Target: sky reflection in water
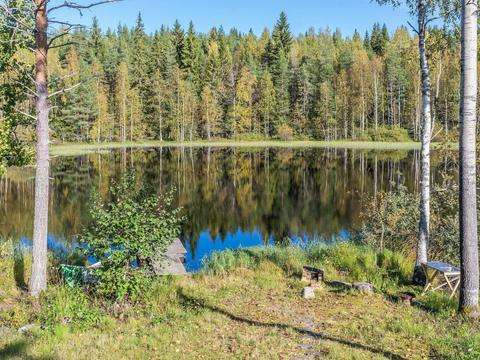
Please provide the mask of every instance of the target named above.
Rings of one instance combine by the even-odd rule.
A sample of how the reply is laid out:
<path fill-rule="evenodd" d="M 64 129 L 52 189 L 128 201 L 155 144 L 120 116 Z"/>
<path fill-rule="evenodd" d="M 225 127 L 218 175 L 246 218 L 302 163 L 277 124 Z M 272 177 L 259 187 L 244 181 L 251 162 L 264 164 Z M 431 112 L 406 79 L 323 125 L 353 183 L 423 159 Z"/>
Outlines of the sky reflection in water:
<path fill-rule="evenodd" d="M 339 149 L 301 149 L 165 148 L 123 149 L 102 153 L 52 159 L 52 174 L 49 223 L 49 248 L 60 253 L 69 252 L 77 236 L 88 222 L 88 200 L 93 189 L 108 199 L 110 181 L 118 178 L 129 169 L 134 169 L 139 186 L 161 193 L 175 186 L 176 205 L 182 207 L 187 220 L 183 227 L 182 239 L 187 249 L 187 265 L 189 270 L 199 270 L 203 258 L 214 251 L 271 244 L 290 235 L 302 242 L 329 239 L 336 237 L 347 238 L 352 229 L 358 228 L 362 203 L 367 196 L 382 190 L 390 190 L 396 183 L 403 182 L 410 191 L 417 191 L 419 167 L 417 151 L 398 151 L 382 152 Z M 0 178 L 0 237 L 13 239 L 26 246 L 30 245 L 33 222 L 34 189 L 33 168 L 10 170 L 7 176 Z M 438 181 L 440 172 L 449 161 L 434 154 L 432 164 L 432 181 Z"/>

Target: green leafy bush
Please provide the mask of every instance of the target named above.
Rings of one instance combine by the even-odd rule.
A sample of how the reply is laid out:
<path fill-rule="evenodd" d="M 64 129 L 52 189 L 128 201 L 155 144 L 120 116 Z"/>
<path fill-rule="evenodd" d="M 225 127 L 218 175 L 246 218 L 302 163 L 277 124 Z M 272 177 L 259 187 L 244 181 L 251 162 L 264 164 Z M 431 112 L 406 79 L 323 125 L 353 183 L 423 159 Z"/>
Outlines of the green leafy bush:
<path fill-rule="evenodd" d="M 149 195 L 146 190 L 140 191 L 135 190 L 134 175 L 128 175 L 117 184 L 113 184 L 110 189 L 112 200 L 106 204 L 97 196 L 93 197 L 90 211 L 92 222 L 81 234 L 81 242 L 84 248 L 85 255 L 90 256 L 101 262 L 101 267 L 92 272 L 98 282 L 94 289 L 103 297 L 114 300 L 136 300 L 138 296 L 148 286 L 149 280 L 153 274 L 153 267 L 156 262 L 161 261 L 164 253 L 173 240 L 179 235 L 181 218 L 179 216 L 180 209 L 172 209 L 173 190 L 161 198 Z"/>
<path fill-rule="evenodd" d="M 286 124 L 283 124 L 279 126 L 278 131 L 278 138 L 281 140 L 289 141 L 293 140 L 294 135 L 293 130 L 291 127 Z"/>
<path fill-rule="evenodd" d="M 359 242 L 382 249 L 388 249 L 409 255 L 414 253 L 418 235 L 419 213 L 419 195 L 411 193 L 403 185 L 399 185 L 390 192 L 380 192 L 375 196 L 367 197 L 361 214 L 362 226 L 357 235 Z M 433 186 L 431 193 L 430 238 L 430 258 L 458 263 L 458 240 L 459 236 L 458 227 L 458 201 L 457 197 L 458 191 L 457 185 L 449 178 L 445 177 L 443 183 Z"/>
<path fill-rule="evenodd" d="M 393 142 L 408 142 L 412 140 L 407 130 L 398 126 L 380 126 L 376 129 L 373 128 L 369 129 L 360 136 L 359 140 L 366 141 Z"/>

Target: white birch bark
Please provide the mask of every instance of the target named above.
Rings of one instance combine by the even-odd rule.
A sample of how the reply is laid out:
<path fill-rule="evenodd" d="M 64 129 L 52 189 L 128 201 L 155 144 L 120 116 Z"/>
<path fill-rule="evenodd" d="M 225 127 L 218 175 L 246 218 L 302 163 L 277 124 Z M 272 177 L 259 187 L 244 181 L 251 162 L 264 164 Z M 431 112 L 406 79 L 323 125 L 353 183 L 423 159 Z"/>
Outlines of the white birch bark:
<path fill-rule="evenodd" d="M 476 167 L 476 132 L 477 86 L 477 0 L 462 0 L 462 24 L 461 77 L 460 120 L 460 238 L 461 271 L 460 310 L 471 315 L 478 315 L 479 278 L 477 220 Z"/>
<path fill-rule="evenodd" d="M 36 165 L 35 188 L 34 229 L 33 237 L 32 270 L 29 289 L 31 295 L 36 297 L 47 288 L 47 243 L 48 221 L 49 185 L 49 173 L 50 169 L 49 156 L 48 91 L 48 82 L 47 61 L 48 49 L 47 38 L 48 20 L 47 15 L 46 2 L 42 0 L 35 0 L 35 70 L 36 96 Z"/>
<path fill-rule="evenodd" d="M 417 244 L 417 252 L 414 279 L 417 282 L 422 282 L 425 277 L 421 268 L 421 264 L 427 262 L 428 258 L 429 231 L 430 219 L 430 152 L 431 130 L 431 88 L 429 68 L 426 51 L 426 44 L 425 40 L 426 30 L 426 0 L 418 0 L 418 30 L 422 95 L 422 118 L 421 153 L 420 208 L 419 236 Z"/>

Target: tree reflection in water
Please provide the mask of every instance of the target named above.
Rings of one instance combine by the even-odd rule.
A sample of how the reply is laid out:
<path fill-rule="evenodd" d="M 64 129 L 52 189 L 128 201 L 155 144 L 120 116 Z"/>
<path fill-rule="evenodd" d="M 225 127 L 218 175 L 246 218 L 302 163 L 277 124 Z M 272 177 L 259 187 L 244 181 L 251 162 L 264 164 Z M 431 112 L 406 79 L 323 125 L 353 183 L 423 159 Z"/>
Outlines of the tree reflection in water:
<path fill-rule="evenodd" d="M 94 188 L 104 197 L 108 196 L 109 183 L 131 168 L 136 171 L 137 186 L 151 188 L 160 193 L 174 185 L 177 191 L 177 204 L 183 207 L 187 220 L 183 227 L 183 239 L 188 249 L 188 264 L 191 269 L 199 268 L 200 258 L 214 250 L 280 242 L 286 237 L 299 237 L 304 240 L 329 239 L 341 233 L 346 234 L 357 226 L 363 195 L 390 189 L 398 182 L 404 182 L 411 191 L 417 191 L 419 168 L 417 151 L 391 151 L 385 152 L 344 149 L 294 148 L 220 148 L 164 147 L 147 149 L 123 149 L 74 157 L 61 157 L 52 159 L 52 171 L 49 234 L 59 242 L 71 242 L 89 220 L 87 211 L 89 195 Z M 0 178 L 0 236 L 18 239 L 31 238 L 34 192 L 33 170 L 27 169 L 10 169 L 6 177 Z M 454 165 L 445 155 L 435 154 L 433 165 L 433 180 L 439 180 L 439 173 Z"/>

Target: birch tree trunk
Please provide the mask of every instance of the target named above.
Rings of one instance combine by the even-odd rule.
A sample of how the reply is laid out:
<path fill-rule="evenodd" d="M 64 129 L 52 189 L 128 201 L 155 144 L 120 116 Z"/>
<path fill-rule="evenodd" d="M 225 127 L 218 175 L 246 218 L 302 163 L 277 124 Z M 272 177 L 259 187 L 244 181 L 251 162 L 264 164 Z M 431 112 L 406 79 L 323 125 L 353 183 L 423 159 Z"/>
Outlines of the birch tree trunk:
<path fill-rule="evenodd" d="M 159 140 L 162 141 L 163 141 L 163 137 L 162 128 L 163 127 L 162 120 L 163 122 L 162 113 L 162 97 L 159 93 L 157 99 L 158 102 L 159 110 Z"/>
<path fill-rule="evenodd" d="M 49 180 L 49 151 L 48 96 L 48 80 L 47 61 L 48 49 L 47 36 L 48 22 L 46 4 L 45 0 L 35 0 L 35 40 L 36 44 L 35 51 L 35 59 L 36 107 L 36 161 L 35 194 L 34 224 L 33 243 L 32 268 L 29 291 L 31 295 L 37 297 L 47 286 L 47 242 L 48 220 Z"/>
<path fill-rule="evenodd" d="M 462 0 L 461 79 L 460 120 L 460 223 L 460 232 L 461 278 L 460 299 L 459 310 L 467 314 L 478 316 L 479 286 L 478 241 L 477 231 L 476 156 L 476 122 L 477 98 L 477 0 Z"/>
<path fill-rule="evenodd" d="M 431 130 L 431 87 L 429 69 L 426 52 L 426 44 L 425 40 L 426 30 L 426 0 L 418 0 L 418 30 L 422 95 L 422 117 L 421 154 L 420 205 L 419 239 L 418 237 L 416 260 L 414 275 L 414 282 L 422 284 L 425 280 L 425 276 L 420 264 L 427 262 L 428 258 L 429 230 L 430 216 L 430 152 Z"/>

